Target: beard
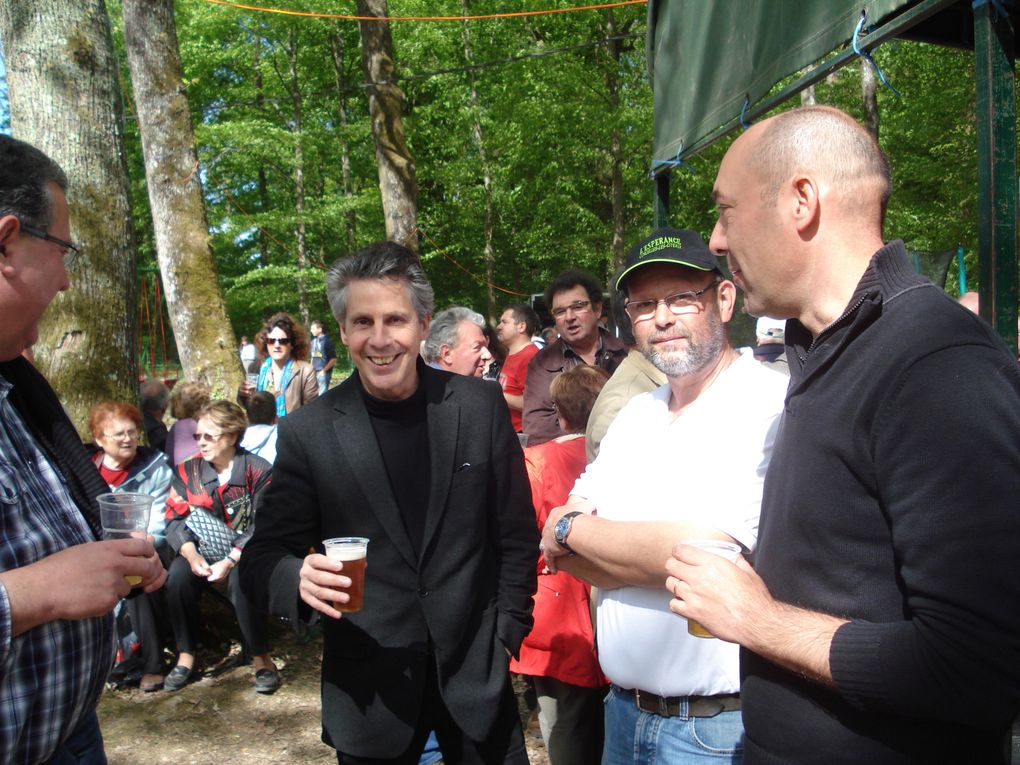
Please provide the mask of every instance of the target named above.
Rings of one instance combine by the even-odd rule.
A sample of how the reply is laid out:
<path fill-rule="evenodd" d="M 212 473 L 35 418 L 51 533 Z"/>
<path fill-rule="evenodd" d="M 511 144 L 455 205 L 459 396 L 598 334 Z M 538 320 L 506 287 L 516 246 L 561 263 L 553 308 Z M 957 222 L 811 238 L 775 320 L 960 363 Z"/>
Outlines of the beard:
<path fill-rule="evenodd" d="M 668 377 L 678 377 L 694 374 L 715 360 L 724 349 L 726 342 L 725 328 L 718 311 L 710 308 L 706 310 L 704 328 L 696 333 L 685 331 L 675 332 L 681 325 L 677 324 L 671 333 L 653 333 L 642 343 L 641 351 L 651 363 Z M 687 346 L 681 350 L 669 351 L 661 350 L 653 344 L 655 340 L 668 338 L 687 338 Z"/>

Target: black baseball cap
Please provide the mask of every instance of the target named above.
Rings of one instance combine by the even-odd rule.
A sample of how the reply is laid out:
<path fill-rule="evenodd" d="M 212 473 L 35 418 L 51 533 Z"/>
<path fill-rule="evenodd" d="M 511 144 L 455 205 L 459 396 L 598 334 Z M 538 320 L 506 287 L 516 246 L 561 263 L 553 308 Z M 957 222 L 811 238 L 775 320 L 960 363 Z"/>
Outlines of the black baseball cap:
<path fill-rule="evenodd" d="M 656 230 L 632 248 L 628 254 L 625 266 L 617 278 L 615 286 L 617 290 L 621 289 L 624 282 L 632 273 L 643 266 L 655 263 L 669 263 L 687 267 L 702 271 L 713 271 L 723 276 L 717 257 L 708 247 L 700 235 L 694 231 L 664 227 Z"/>

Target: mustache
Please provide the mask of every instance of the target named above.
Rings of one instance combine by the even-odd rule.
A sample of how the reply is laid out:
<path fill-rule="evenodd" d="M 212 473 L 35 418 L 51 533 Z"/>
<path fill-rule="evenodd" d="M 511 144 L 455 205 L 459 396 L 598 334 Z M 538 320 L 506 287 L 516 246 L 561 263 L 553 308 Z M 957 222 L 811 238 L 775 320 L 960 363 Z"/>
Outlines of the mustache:
<path fill-rule="evenodd" d="M 667 332 L 661 331 L 659 332 L 655 332 L 649 335 L 648 340 L 649 343 L 682 339 L 687 339 L 688 341 L 691 337 L 690 333 L 679 331 L 669 331 Z"/>

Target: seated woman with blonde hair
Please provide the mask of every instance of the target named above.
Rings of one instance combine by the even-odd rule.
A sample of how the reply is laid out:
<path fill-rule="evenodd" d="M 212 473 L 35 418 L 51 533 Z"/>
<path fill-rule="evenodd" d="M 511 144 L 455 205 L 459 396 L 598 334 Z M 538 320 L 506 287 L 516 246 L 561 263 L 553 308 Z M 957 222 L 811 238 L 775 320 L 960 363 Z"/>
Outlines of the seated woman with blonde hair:
<path fill-rule="evenodd" d="M 200 454 L 176 466 L 166 507 L 166 533 L 169 544 L 178 554 L 170 566 L 166 589 L 171 621 L 178 651 L 177 663 L 165 680 L 167 690 L 177 690 L 189 682 L 194 671 L 200 595 L 211 585 L 226 580 L 228 596 L 234 607 L 247 652 L 252 655 L 255 671 L 255 690 L 260 693 L 273 693 L 279 685 L 279 675 L 269 653 L 267 617 L 256 610 L 241 590 L 236 569 L 245 545 L 254 531 L 254 519 L 261 493 L 270 481 L 271 466 L 267 461 L 244 450 L 239 443 L 247 425 L 246 414 L 237 404 L 223 400 L 207 403 L 198 413 L 195 437 Z"/>

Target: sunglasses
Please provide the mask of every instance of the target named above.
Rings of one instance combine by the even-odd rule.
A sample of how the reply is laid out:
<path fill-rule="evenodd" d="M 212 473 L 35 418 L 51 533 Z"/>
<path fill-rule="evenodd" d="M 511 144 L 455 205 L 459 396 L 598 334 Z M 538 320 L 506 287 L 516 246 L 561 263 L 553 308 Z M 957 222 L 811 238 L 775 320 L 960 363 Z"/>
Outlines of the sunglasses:
<path fill-rule="evenodd" d="M 291 343 L 290 339 L 285 337 L 281 338 L 267 337 L 266 340 L 267 345 L 288 345 Z"/>
<path fill-rule="evenodd" d="M 195 442 L 214 442 L 219 440 L 223 435 L 223 433 L 216 434 L 206 433 L 196 433 L 193 435 Z"/>

